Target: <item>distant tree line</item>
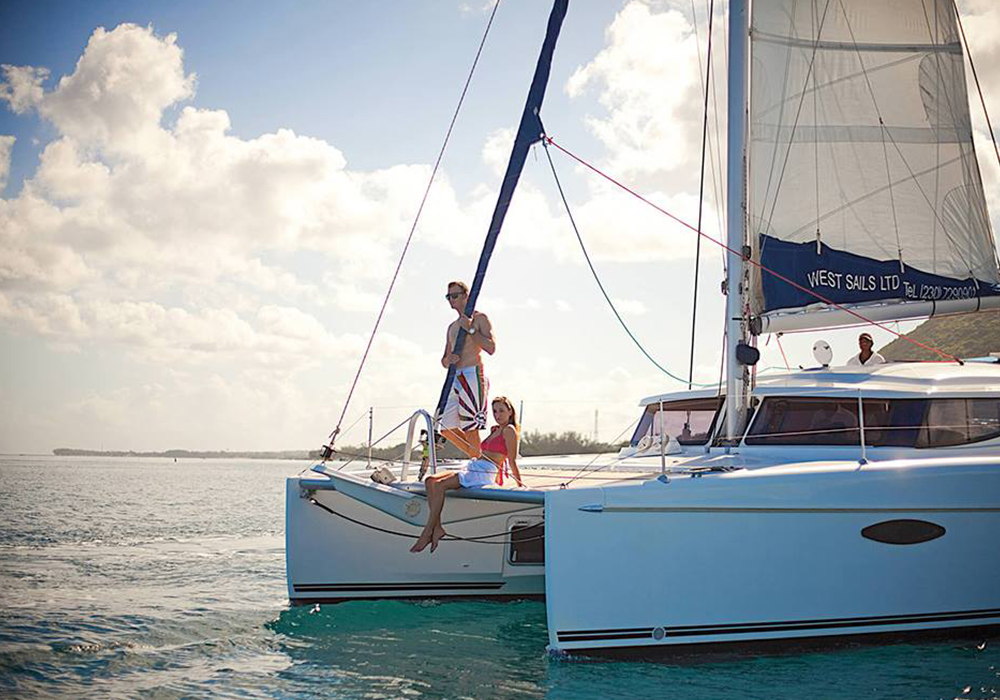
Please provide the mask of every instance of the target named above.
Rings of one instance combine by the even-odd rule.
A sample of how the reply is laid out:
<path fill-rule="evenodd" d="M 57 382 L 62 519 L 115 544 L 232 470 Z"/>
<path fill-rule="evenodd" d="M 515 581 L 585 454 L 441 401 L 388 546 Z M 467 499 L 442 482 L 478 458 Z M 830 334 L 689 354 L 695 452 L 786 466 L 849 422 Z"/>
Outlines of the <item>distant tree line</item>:
<path fill-rule="evenodd" d="M 551 432 L 530 431 L 522 435 L 519 450 L 522 457 L 568 454 L 588 454 L 608 452 L 617 452 L 619 445 L 596 441 L 575 431 Z M 384 460 L 399 460 L 403 457 L 404 443 L 400 443 L 385 447 L 373 447 L 371 452 L 373 459 Z M 359 445 L 338 447 L 336 451 L 336 457 L 351 459 L 367 459 L 368 451 L 367 445 L 363 443 Z M 439 459 L 462 459 L 466 456 L 450 443 L 438 446 L 437 453 Z M 415 441 L 413 459 L 420 460 L 420 445 Z"/>
<path fill-rule="evenodd" d="M 300 460 L 315 459 L 319 457 L 320 450 L 307 451 L 303 450 L 271 451 L 199 451 L 176 449 L 161 451 L 149 451 L 93 450 L 70 448 L 57 448 L 52 451 L 55 456 L 119 457 L 146 458 L 205 459 L 285 459 Z"/>
<path fill-rule="evenodd" d="M 140 458 L 211 459 L 270 459 L 317 460 L 321 458 L 321 450 L 257 451 L 198 451 L 175 449 L 163 451 L 111 451 L 68 448 L 55 448 L 52 454 L 59 456 L 125 457 Z M 568 431 L 560 433 L 532 431 L 521 435 L 520 452 L 522 457 L 568 454 L 587 454 L 617 451 L 619 446 L 594 440 L 576 431 Z M 403 458 L 404 444 L 400 443 L 384 447 L 373 446 L 371 453 L 374 459 L 399 461 Z M 368 447 L 364 443 L 354 446 L 338 446 L 333 456 L 337 459 L 367 459 Z M 439 459 L 462 459 L 466 456 L 449 442 L 438 446 L 437 455 Z M 412 459 L 417 462 L 420 458 L 420 445 L 415 441 Z"/>
<path fill-rule="evenodd" d="M 537 431 L 532 431 L 523 435 L 521 439 L 520 452 L 523 457 L 564 454 L 579 454 L 616 452 L 620 446 L 594 440 L 575 431 L 541 433 Z"/>

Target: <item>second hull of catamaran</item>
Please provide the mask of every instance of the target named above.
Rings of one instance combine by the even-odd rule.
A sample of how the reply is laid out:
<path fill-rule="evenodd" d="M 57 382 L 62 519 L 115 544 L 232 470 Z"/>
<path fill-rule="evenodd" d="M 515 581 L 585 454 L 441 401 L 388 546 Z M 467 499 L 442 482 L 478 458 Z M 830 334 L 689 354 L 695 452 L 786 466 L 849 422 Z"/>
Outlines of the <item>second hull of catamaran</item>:
<path fill-rule="evenodd" d="M 442 542 L 437 551 L 415 554 L 408 551 L 426 518 L 426 499 L 420 494 L 372 483 L 366 473 L 356 475 L 333 472 L 333 479 L 289 478 L 287 483 L 286 528 L 289 597 L 294 604 L 374 598 L 539 597 L 544 593 L 544 564 L 542 560 L 542 503 L 517 503 L 449 498 L 443 522 L 450 533 L 465 538 L 484 538 Z M 525 532 L 523 545 L 510 548 L 510 532 Z M 390 500 L 382 511 L 380 498 Z"/>
<path fill-rule="evenodd" d="M 552 492 L 546 499 L 546 582 L 550 647 L 562 650 L 687 648 L 781 641 L 788 643 L 869 635 L 887 635 L 1000 625 L 1000 456 L 904 460 L 862 465 L 850 462 L 786 465 L 611 489 L 592 489 Z"/>

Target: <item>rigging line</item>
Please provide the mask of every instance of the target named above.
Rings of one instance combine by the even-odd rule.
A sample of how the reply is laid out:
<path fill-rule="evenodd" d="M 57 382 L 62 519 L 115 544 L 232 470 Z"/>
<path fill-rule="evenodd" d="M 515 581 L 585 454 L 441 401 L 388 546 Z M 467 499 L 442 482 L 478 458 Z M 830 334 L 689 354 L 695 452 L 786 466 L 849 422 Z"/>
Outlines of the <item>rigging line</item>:
<path fill-rule="evenodd" d="M 336 427 L 329 437 L 330 445 L 334 443 L 356 387 L 398 276 L 434 181 L 473 77 L 501 0 L 496 0 L 456 107 L 418 208 L 384 299 L 350 389 L 341 415 Z"/>
<path fill-rule="evenodd" d="M 713 117 L 715 132 L 714 144 L 715 150 L 715 158 L 713 162 L 713 171 L 716 177 L 713 181 L 714 194 L 717 211 L 721 213 L 719 220 L 719 232 L 720 238 L 724 237 L 724 232 L 728 227 L 728 214 L 722 203 L 720 195 L 725 189 L 723 171 L 721 145 L 721 129 L 719 124 L 718 89 L 717 71 L 718 61 L 712 63 L 711 77 L 713 110 Z M 723 40 L 723 71 L 728 71 L 727 50 L 727 42 Z M 727 278 L 727 263 L 726 256 L 719 256 L 722 260 L 723 278 Z M 722 11 L 723 25 L 723 36 L 728 36 L 726 13 Z M 715 189 L 717 179 L 718 189 Z"/>
<path fill-rule="evenodd" d="M 721 201 L 719 193 L 725 188 L 722 182 L 722 158 L 720 148 L 720 129 L 718 119 L 718 106 L 717 83 L 715 79 L 717 61 L 710 62 L 707 72 L 708 83 L 702 77 L 703 66 L 701 60 L 700 37 L 694 0 L 691 0 L 692 15 L 699 65 L 699 77 L 702 81 L 703 90 L 711 89 L 712 103 L 712 110 L 714 122 L 714 139 L 710 139 L 709 154 L 709 160 L 711 168 L 711 179 L 713 195 L 716 210 L 719 214 L 717 221 L 719 228 L 719 237 L 722 238 L 726 229 L 726 213 Z M 721 255 L 724 279 L 726 276 L 726 257 Z M 714 0 L 706 0 L 706 8 L 714 4 Z M 713 33 L 709 31 L 710 41 Z"/>
<path fill-rule="evenodd" d="M 892 178 L 885 138 L 888 131 L 881 113 L 863 58 L 842 0 L 837 0 L 842 12 L 853 42 L 858 61 L 860 66 L 879 122 L 888 187 L 890 207 L 893 216 L 894 230 L 897 241 L 897 252 L 902 274 L 906 272 L 903 262 L 897 215 L 892 187 Z M 900 158 L 904 157 L 900 151 Z"/>
<path fill-rule="evenodd" d="M 594 267 L 586 248 L 569 206 L 549 152 L 547 141 L 552 141 L 543 135 L 543 143 L 546 155 L 560 195 L 572 227 L 575 233 L 588 266 L 602 294 L 618 321 L 629 337 L 642 353 L 652 364 L 669 377 L 679 382 L 690 384 L 689 381 L 672 373 L 661 365 L 653 358 L 636 337 L 623 319 L 609 296 Z M 700 384 L 696 386 L 711 386 Z"/>
<path fill-rule="evenodd" d="M 964 29 L 964 25 L 959 11 L 957 5 L 952 2 L 955 12 L 966 55 L 968 58 L 985 117 L 998 162 L 1000 165 L 1000 148 L 998 148 L 997 141 L 993 129 L 978 75 Z"/>
<path fill-rule="evenodd" d="M 931 201 L 914 173 L 900 147 L 893 137 L 891 132 L 884 124 L 875 94 L 846 10 L 843 5 L 843 0 L 838 0 L 844 15 L 845 22 L 850 34 L 866 84 L 884 135 L 888 135 L 898 155 L 909 173 L 915 185 L 927 204 L 930 210 L 940 224 L 942 231 L 953 247 L 953 251 L 957 254 L 968 269 L 970 276 L 973 280 L 977 279 L 970 263 L 963 255 L 963 250 L 951 235 L 941 218 L 937 209 Z M 958 159 L 964 159 L 964 155 L 959 155 Z M 977 284 L 977 297 L 979 291 Z M 895 210 L 892 211 L 895 217 Z M 889 185 L 891 189 L 891 179 Z"/>
<path fill-rule="evenodd" d="M 948 360 L 963 364 L 959 358 L 936 348 L 924 344 L 908 336 L 893 330 L 884 324 L 867 318 L 859 313 L 828 298 L 763 265 L 752 257 L 744 257 L 742 252 L 733 249 L 726 244 L 697 229 L 692 225 L 649 200 L 560 145 L 552 137 L 545 135 L 543 140 L 550 143 L 565 154 L 596 174 L 678 223 L 719 246 L 733 255 L 741 258 L 748 263 L 801 291 L 833 307 L 843 311 L 868 325 L 875 326 L 907 341 L 931 351 Z"/>
<path fill-rule="evenodd" d="M 621 459 L 616 456 L 612 461 L 607 464 L 600 467 L 592 472 L 589 472 L 590 468 L 603 453 L 598 453 L 595 457 L 582 468 L 572 477 L 568 480 L 560 485 L 563 489 L 580 478 L 588 478 L 582 475 L 589 473 L 596 473 L 606 468 L 616 465 Z M 639 423 L 645 415 L 645 410 L 641 416 L 634 420 L 619 433 L 609 444 L 614 444 L 627 432 Z"/>
<path fill-rule="evenodd" d="M 782 358 L 785 364 L 785 369 L 790 370 L 791 368 L 788 362 L 785 352 L 781 343 L 781 333 L 777 333 L 776 338 L 778 347 L 781 353 Z"/>
<path fill-rule="evenodd" d="M 707 137 L 708 133 L 709 81 L 711 76 L 712 54 L 712 32 L 714 13 L 714 0 L 710 0 L 707 51 L 707 65 L 704 86 L 704 112 L 702 130 L 701 159 L 699 181 L 699 199 L 697 223 L 698 231 L 702 228 L 704 196 L 704 185 Z M 688 389 L 691 390 L 693 386 L 693 368 L 695 348 L 699 274 L 700 268 L 701 236 L 696 238 L 696 254 L 694 266 L 694 283 L 692 303 L 691 328 L 691 336 L 689 356 Z"/>
<path fill-rule="evenodd" d="M 723 390 L 723 377 L 726 364 L 727 338 L 728 324 L 723 323 L 722 343 L 720 347 L 722 348 L 720 355 L 720 366 L 717 392 L 717 396 L 721 397 Z"/>
<path fill-rule="evenodd" d="M 820 212 L 819 158 L 818 154 L 819 148 L 819 138 L 814 139 L 814 179 L 815 191 L 816 231 L 817 253 L 821 253 L 821 230 L 819 222 Z M 818 128 L 818 92 L 816 88 L 816 74 L 814 73 L 812 77 L 813 86 L 813 126 Z M 812 0 L 811 7 L 811 28 L 814 33 L 816 30 L 816 11 L 817 9 L 816 0 Z"/>
<path fill-rule="evenodd" d="M 354 427 L 364 418 L 368 415 L 368 411 L 365 411 L 358 416 L 358 417 L 352 424 L 342 431 L 345 434 L 351 430 Z"/>
<path fill-rule="evenodd" d="M 789 138 L 777 184 L 776 184 L 774 197 L 771 201 L 771 209 L 767 218 L 766 223 L 762 221 L 764 231 L 770 231 L 772 221 L 789 159 L 791 150 L 794 143 L 795 132 L 799 122 L 809 81 L 812 75 L 818 50 L 820 38 L 822 34 L 831 0 L 827 0 L 819 25 L 802 92 Z M 767 206 L 767 198 L 770 188 L 769 180 L 768 189 L 762 202 L 762 209 Z"/>
<path fill-rule="evenodd" d="M 510 535 L 510 530 L 499 533 L 468 538 L 446 534 L 441 541 L 463 541 L 475 544 L 489 544 L 496 545 L 517 544 L 544 539 L 544 535 L 514 540 L 507 540 L 495 542 L 481 540 L 489 540 L 501 536 L 506 537 Z M 418 535 L 391 530 L 360 521 L 330 508 L 314 498 L 310 498 L 309 502 L 332 515 L 339 517 L 354 524 L 382 533 L 409 539 L 419 539 Z"/>
<path fill-rule="evenodd" d="M 411 417 L 408 416 L 402 421 L 368 446 L 369 448 L 378 444 L 391 434 L 410 421 Z M 339 472 L 341 470 L 353 461 L 353 459 L 337 468 Z M 333 450 L 330 450 L 330 454 L 332 454 Z"/>
<path fill-rule="evenodd" d="M 787 94 L 790 88 L 789 73 L 792 61 L 793 49 L 789 46 L 785 51 L 784 73 L 781 78 L 781 96 L 777 103 L 781 108 L 778 113 L 777 129 L 776 134 L 780 135 L 781 128 L 786 118 L 785 102 L 788 101 Z M 780 143 L 780 137 L 775 137 L 769 165 L 767 183 L 760 201 L 760 212 L 758 218 L 763 225 L 765 218 L 765 214 L 774 178 Z M 817 34 L 808 70 L 804 80 L 802 92 L 804 96 L 800 99 L 786 152 L 786 158 L 794 142 L 795 131 L 801 112 L 804 97 L 807 90 L 821 35 Z M 788 15 L 788 26 L 787 33 L 792 34 L 795 28 L 795 13 L 791 11 Z M 752 132 L 752 125 L 748 118 L 747 131 Z M 753 216 L 752 206 L 748 206 L 749 216 Z M 778 189 L 775 189 L 775 200 L 778 195 Z M 827 9 L 831 0 L 827 0 Z M 822 24 L 818 32 L 822 33 Z"/>
<path fill-rule="evenodd" d="M 981 104 L 991 138 L 998 163 L 1000 166 L 1000 151 L 987 108 L 976 68 L 966 36 L 960 13 L 956 4 L 953 1 L 953 6 L 956 16 L 962 39 L 969 62 L 980 99 Z M 994 259 L 997 260 L 997 252 L 994 244 Z"/>

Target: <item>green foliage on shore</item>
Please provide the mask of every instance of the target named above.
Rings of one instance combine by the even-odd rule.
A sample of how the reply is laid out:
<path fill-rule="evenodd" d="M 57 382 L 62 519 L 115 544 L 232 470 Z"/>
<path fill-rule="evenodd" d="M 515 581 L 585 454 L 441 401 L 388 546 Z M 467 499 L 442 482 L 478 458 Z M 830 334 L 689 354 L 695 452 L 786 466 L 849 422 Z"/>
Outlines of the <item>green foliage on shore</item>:
<path fill-rule="evenodd" d="M 268 459 L 319 460 L 321 455 L 321 450 L 259 451 L 197 451 L 177 449 L 156 452 L 91 450 L 70 448 L 56 448 L 52 453 L 57 456 L 204 459 Z M 536 430 L 521 435 L 520 453 L 522 457 L 568 454 L 588 454 L 617 451 L 618 446 L 596 441 L 575 431 L 541 433 Z M 402 442 L 384 447 L 373 447 L 371 453 L 374 460 L 402 460 L 404 446 Z M 368 449 L 366 444 L 351 446 L 338 446 L 334 457 L 340 459 L 367 459 Z M 438 446 L 438 459 L 464 459 L 465 455 L 449 442 Z M 420 445 L 415 443 L 412 458 L 415 462 L 420 460 Z"/>
<path fill-rule="evenodd" d="M 567 431 L 563 433 L 531 431 L 522 435 L 519 452 L 522 457 L 568 454 L 588 454 L 617 451 L 619 446 L 596 441 L 575 431 Z M 372 447 L 372 459 L 387 460 L 400 460 L 403 455 L 404 446 L 402 442 L 388 447 Z M 336 457 L 341 458 L 367 459 L 368 449 L 366 443 L 354 446 L 338 447 Z M 438 459 L 464 459 L 465 455 L 449 442 L 438 448 Z M 416 461 L 420 459 L 420 447 L 416 444 L 412 458 Z"/>
<path fill-rule="evenodd" d="M 596 441 L 575 431 L 541 433 L 537 431 L 532 431 L 522 435 L 520 450 L 522 457 L 565 454 L 588 454 L 610 452 L 617 452 L 618 446 Z"/>
<path fill-rule="evenodd" d="M 199 451 L 176 449 L 161 451 L 145 451 L 93 450 L 70 448 L 57 448 L 52 451 L 55 456 L 112 457 L 149 458 L 200 459 L 276 459 L 303 460 L 318 459 L 320 455 L 320 450 L 252 451 Z"/>
<path fill-rule="evenodd" d="M 986 357 L 993 352 L 1000 352 L 1000 311 L 986 311 L 981 313 L 937 317 L 929 319 L 909 333 L 909 337 L 924 344 L 961 358 Z M 879 351 L 889 361 L 913 360 L 929 361 L 942 359 L 937 353 L 898 337 Z"/>

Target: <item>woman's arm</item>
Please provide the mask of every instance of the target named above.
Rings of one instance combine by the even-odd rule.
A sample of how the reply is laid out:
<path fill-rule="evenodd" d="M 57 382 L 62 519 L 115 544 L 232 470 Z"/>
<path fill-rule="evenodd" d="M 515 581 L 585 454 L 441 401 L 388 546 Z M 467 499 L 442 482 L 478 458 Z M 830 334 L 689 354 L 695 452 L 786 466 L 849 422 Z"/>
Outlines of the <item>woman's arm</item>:
<path fill-rule="evenodd" d="M 517 455 L 519 437 L 515 428 L 510 425 L 504 426 L 503 435 L 507 451 L 507 458 L 511 471 L 518 486 L 524 486 L 516 461 Z"/>

